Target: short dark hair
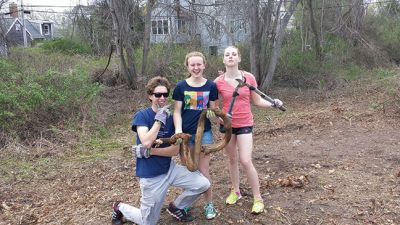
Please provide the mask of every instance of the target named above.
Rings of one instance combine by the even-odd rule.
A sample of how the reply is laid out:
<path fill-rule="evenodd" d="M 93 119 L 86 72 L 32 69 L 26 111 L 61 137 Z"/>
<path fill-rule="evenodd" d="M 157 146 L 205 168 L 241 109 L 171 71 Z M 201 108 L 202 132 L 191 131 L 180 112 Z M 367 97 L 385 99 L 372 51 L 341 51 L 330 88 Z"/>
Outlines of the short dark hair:
<path fill-rule="evenodd" d="M 171 85 L 167 78 L 159 76 L 158 76 L 151 78 L 148 82 L 146 86 L 147 92 L 148 95 L 152 95 L 154 90 L 157 86 L 163 86 L 167 88 L 168 92 L 170 91 Z"/>

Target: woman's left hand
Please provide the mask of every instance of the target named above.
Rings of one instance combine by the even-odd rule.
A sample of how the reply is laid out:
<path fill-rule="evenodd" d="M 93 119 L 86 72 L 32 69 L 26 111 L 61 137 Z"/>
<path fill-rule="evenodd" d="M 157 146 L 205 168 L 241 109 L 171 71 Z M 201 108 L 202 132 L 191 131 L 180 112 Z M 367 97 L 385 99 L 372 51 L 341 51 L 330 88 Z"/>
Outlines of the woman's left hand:
<path fill-rule="evenodd" d="M 272 106 L 278 108 L 282 107 L 283 103 L 282 101 L 278 99 L 274 99 L 274 104 L 273 102 Z"/>

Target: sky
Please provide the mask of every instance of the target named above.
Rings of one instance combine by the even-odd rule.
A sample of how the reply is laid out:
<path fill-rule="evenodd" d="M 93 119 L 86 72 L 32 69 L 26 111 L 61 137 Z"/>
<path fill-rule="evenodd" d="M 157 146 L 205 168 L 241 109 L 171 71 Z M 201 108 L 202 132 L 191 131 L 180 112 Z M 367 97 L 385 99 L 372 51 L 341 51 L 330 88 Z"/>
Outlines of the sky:
<path fill-rule="evenodd" d="M 14 2 L 18 4 L 18 7 L 21 7 L 21 2 L 23 2 L 23 5 L 27 7 L 28 9 L 45 10 L 50 10 L 48 9 L 58 12 L 63 12 L 61 11 L 72 9 L 72 7 L 77 5 L 79 4 L 83 5 L 87 5 L 92 0 L 8 0 L 8 4 Z M 29 7 L 29 5 L 33 5 L 37 7 L 32 8 Z M 44 7 L 38 7 L 39 6 L 46 6 Z M 61 6 L 67 6 L 65 7 L 59 7 Z"/>
<path fill-rule="evenodd" d="M 13 2 L 17 4 L 19 9 L 21 9 L 21 4 L 23 1 L 24 9 L 31 11 L 31 14 L 27 15 L 26 14 L 26 18 L 31 19 L 38 19 L 49 20 L 55 22 L 59 22 L 62 18 L 66 16 L 66 14 L 61 12 L 70 11 L 74 6 L 79 5 L 87 5 L 94 0 L 9 0 L 2 8 L 1 12 L 4 13 L 9 11 L 8 4 Z"/>
<path fill-rule="evenodd" d="M 42 5 L 61 6 L 74 6 L 78 4 L 87 5 L 88 0 L 23 0 L 24 5 Z M 21 4 L 21 0 L 9 0 L 9 2 L 14 2 L 18 4 L 19 5 Z"/>

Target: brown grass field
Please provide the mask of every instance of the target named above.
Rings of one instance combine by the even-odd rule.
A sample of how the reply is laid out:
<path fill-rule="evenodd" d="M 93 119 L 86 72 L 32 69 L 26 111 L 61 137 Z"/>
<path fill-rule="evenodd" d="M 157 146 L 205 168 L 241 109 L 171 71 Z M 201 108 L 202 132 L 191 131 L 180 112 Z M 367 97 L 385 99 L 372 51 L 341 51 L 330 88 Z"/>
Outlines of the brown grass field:
<path fill-rule="evenodd" d="M 259 175 L 262 195 L 266 206 L 265 212 L 254 216 L 250 212 L 252 201 L 251 190 L 242 172 L 241 186 L 244 197 L 235 206 L 226 206 L 224 202 L 230 190 L 230 185 L 224 151 L 212 155 L 211 167 L 214 201 L 219 214 L 216 218 L 208 221 L 203 216 L 203 196 L 194 204 L 191 213 L 198 218 L 189 224 L 283 224 L 287 225 L 294 224 L 400 224 L 400 122 L 399 91 L 393 96 L 385 95 L 382 86 L 355 82 L 328 93 L 322 91 L 278 90 L 272 93 L 284 101 L 288 110 L 283 113 L 276 110 L 254 109 L 255 119 L 253 160 Z M 0 225 L 13 224 L 111 224 L 111 206 L 114 201 L 119 200 L 138 206 L 140 198 L 138 179 L 134 175 L 135 163 L 129 149 L 135 138 L 129 126 L 132 113 L 148 103 L 142 94 L 120 87 L 104 91 L 98 105 L 98 121 L 106 123 L 109 134 L 102 137 L 94 137 L 87 133 L 82 137 L 67 131 L 59 131 L 59 140 L 38 139 L 28 145 L 17 142 L 11 144 L 0 151 Z M 159 224 L 177 224 L 163 209 Z M 170 188 L 164 207 L 179 193 L 179 189 Z"/>

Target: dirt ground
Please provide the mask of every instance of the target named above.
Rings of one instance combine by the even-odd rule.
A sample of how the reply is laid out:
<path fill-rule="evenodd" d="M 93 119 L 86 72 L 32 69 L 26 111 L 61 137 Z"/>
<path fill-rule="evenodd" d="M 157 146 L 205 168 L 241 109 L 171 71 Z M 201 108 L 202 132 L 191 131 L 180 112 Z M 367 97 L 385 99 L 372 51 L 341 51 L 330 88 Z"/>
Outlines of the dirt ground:
<path fill-rule="evenodd" d="M 219 215 L 213 220 L 206 220 L 203 215 L 203 196 L 195 203 L 191 211 L 197 219 L 189 224 L 369 224 L 400 224 L 400 114 L 397 107 L 387 110 L 372 107 L 374 100 L 379 94 L 360 88 L 333 94 L 282 90 L 273 94 L 285 101 L 288 110 L 284 113 L 273 110 L 254 109 L 256 125 L 254 131 L 254 163 L 259 175 L 262 195 L 266 206 L 265 212 L 259 215 L 251 215 L 252 193 L 242 170 L 241 183 L 241 190 L 244 197 L 235 205 L 227 207 L 224 203 L 230 188 L 225 156 L 222 151 L 212 155 L 211 170 L 213 185 L 214 201 Z M 90 148 L 79 143 L 68 143 L 64 145 L 74 148 L 68 152 L 60 153 L 60 147 L 42 140 L 36 150 L 40 147 L 54 153 L 29 154 L 30 150 L 16 144 L 3 150 L 0 158 L 3 165 L 11 160 L 11 150 L 17 161 L 27 162 L 25 166 L 31 169 L 30 175 L 23 176 L 24 171 L 19 166 L 0 173 L 0 225 L 14 224 L 111 224 L 111 204 L 118 199 L 138 207 L 140 195 L 138 180 L 134 175 L 134 165 L 129 148 L 133 140 L 133 136 L 129 129 L 130 114 L 140 105 L 145 105 L 146 101 L 136 94 L 121 89 L 112 94 L 104 93 L 103 98 L 107 99 L 99 102 L 99 108 L 111 108 L 103 117 L 125 122 L 109 127 L 112 132 L 112 138 L 108 141 L 101 141 L 109 147 L 98 150 L 93 143 Z M 165 211 L 167 204 L 176 197 L 180 190 L 172 187 L 168 194 L 159 224 L 177 224 Z M 128 108 L 118 112 L 118 106 L 134 101 Z"/>

